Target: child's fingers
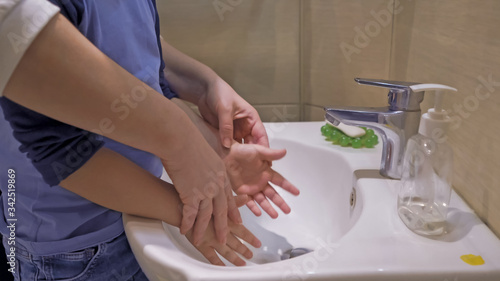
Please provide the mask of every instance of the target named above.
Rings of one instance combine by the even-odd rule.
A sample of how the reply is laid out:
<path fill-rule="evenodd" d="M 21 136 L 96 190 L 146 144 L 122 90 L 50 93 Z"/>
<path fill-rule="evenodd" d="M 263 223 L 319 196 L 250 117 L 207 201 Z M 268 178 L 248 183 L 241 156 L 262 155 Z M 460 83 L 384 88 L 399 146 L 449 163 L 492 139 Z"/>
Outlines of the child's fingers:
<path fill-rule="evenodd" d="M 242 239 L 244 241 L 256 248 L 258 248 L 262 245 L 260 240 L 251 232 L 245 227 L 243 225 L 233 226 L 230 226 L 230 230 L 231 234 Z"/>
<path fill-rule="evenodd" d="M 255 146 L 262 159 L 269 161 L 273 161 L 278 160 L 282 158 L 286 155 L 286 149 L 272 149 L 267 147 L 256 145 Z"/>
<path fill-rule="evenodd" d="M 274 209 L 270 203 L 267 199 L 265 195 L 261 192 L 258 193 L 253 196 L 253 197 L 256 203 L 260 205 L 263 210 L 272 218 L 274 219 L 278 217 L 278 213 Z"/>
<path fill-rule="evenodd" d="M 227 245 L 236 252 L 248 259 L 251 259 L 253 255 L 252 251 L 247 247 L 238 239 L 232 234 L 229 234 L 228 237 L 227 241 Z"/>
<path fill-rule="evenodd" d="M 272 173 L 271 174 L 271 178 L 270 182 L 276 185 L 281 187 L 283 189 L 294 195 L 299 195 L 300 193 L 299 189 L 296 187 L 282 176 L 282 175 L 275 171 L 271 169 Z"/>
<path fill-rule="evenodd" d="M 182 217 L 180 229 L 181 234 L 185 235 L 193 226 L 196 218 L 198 214 L 199 206 L 200 202 L 198 201 L 192 205 L 184 204 L 182 211 Z"/>
<path fill-rule="evenodd" d="M 248 200 L 247 196 L 239 196 L 233 197 L 232 189 L 228 186 L 226 189 L 227 205 L 227 215 L 230 219 L 232 221 L 241 225 L 242 221 L 241 215 L 238 209 L 238 208 L 246 203 L 241 204 L 241 200 L 245 200 L 244 202 Z"/>
<path fill-rule="evenodd" d="M 224 101 L 219 103 L 217 109 L 217 114 L 219 121 L 219 131 L 220 137 L 224 147 L 229 148 L 231 145 L 233 137 L 233 114 L 232 105 L 226 105 Z"/>
<path fill-rule="evenodd" d="M 261 216 L 262 213 L 260 209 L 254 200 L 249 200 L 246 204 L 247 206 L 253 214 L 257 216 Z"/>
<path fill-rule="evenodd" d="M 201 239 L 205 233 L 206 230 L 212 216 L 213 208 L 212 203 L 212 199 L 205 199 L 200 202 L 200 207 L 193 230 L 193 241 L 195 245 L 199 245 Z"/>
<path fill-rule="evenodd" d="M 235 204 L 237 208 L 241 207 L 247 203 L 249 199 L 248 195 L 244 194 L 240 194 L 242 195 L 237 195 L 233 197 L 234 199 Z"/>
<path fill-rule="evenodd" d="M 228 233 L 227 223 L 228 213 L 228 203 L 226 199 L 225 193 L 221 192 L 214 197 L 213 202 L 214 203 L 213 208 L 213 212 L 214 226 L 216 234 L 217 240 L 222 244 L 226 244 L 226 237 Z"/>
<path fill-rule="evenodd" d="M 219 257 L 213 248 L 209 247 L 204 247 L 202 248 L 198 248 L 198 249 L 207 260 L 212 264 L 221 266 L 225 266 L 225 265 Z"/>
<path fill-rule="evenodd" d="M 265 188 L 263 192 L 266 197 L 270 200 L 286 214 L 290 213 L 291 210 L 289 206 L 285 201 L 276 191 L 273 187 L 268 184 L 266 188 Z"/>
<path fill-rule="evenodd" d="M 238 256 L 233 249 L 232 249 L 226 245 L 217 245 L 215 248 L 218 253 L 227 260 L 233 264 L 237 266 L 242 266 L 246 265 L 245 261 Z"/>

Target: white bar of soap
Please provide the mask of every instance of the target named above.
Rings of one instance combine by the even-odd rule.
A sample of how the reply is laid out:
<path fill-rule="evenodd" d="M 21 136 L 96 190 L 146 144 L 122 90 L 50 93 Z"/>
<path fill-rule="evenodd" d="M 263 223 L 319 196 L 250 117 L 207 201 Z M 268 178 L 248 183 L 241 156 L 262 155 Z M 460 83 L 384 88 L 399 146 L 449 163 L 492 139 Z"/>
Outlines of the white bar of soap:
<path fill-rule="evenodd" d="M 328 124 L 340 130 L 346 134 L 346 135 L 354 138 L 363 136 L 366 133 L 365 130 L 359 127 L 355 126 L 347 125 L 341 122 L 336 126 L 327 120 L 325 120 Z"/>

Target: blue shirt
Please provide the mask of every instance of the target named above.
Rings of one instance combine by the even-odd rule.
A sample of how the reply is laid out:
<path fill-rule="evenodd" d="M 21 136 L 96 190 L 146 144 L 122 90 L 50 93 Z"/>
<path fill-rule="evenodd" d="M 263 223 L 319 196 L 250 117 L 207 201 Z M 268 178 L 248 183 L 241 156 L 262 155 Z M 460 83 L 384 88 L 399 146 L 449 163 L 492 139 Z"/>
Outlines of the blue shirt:
<path fill-rule="evenodd" d="M 8 169 L 16 170 L 16 241 L 33 253 L 43 255 L 77 250 L 91 246 L 112 238 L 123 232 L 121 214 L 95 204 L 57 185 L 62 180 L 82 166 L 102 145 L 121 154 L 156 176 L 161 176 L 162 168 L 160 160 L 151 154 L 87 132 L 36 113 L 5 98 L 1 98 L 0 103 L 6 120 L 10 121 L 10 125 L 4 120 L 0 120 L 0 150 L 2 157 L 0 161 L 0 187 L 3 193 L 0 205 L 4 220 L 0 220 L 0 231 L 5 235 L 9 234 L 7 227 L 8 209 L 7 187 Z M 50 0 L 61 8 L 61 13 L 72 22 L 79 31 L 104 53 L 128 71 L 151 87 L 169 98 L 175 97 L 163 75 L 164 66 L 159 36 L 159 22 L 155 0 L 122 1 L 118 0 Z"/>

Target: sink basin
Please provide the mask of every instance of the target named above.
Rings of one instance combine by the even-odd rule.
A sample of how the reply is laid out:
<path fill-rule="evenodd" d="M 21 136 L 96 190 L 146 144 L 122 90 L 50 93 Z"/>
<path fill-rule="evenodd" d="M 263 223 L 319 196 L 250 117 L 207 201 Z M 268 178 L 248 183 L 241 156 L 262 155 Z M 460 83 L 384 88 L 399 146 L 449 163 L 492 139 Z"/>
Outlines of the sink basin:
<path fill-rule="evenodd" d="M 352 228 L 361 213 L 362 203 L 356 200 L 351 177 L 343 176 L 352 173 L 348 163 L 341 154 L 333 151 L 329 157 L 324 157 L 324 149 L 311 147 L 299 142 L 282 139 L 274 139 L 271 143 L 272 147 L 287 148 L 288 152 L 284 160 L 273 163 L 273 167 L 296 186 L 301 187 L 301 195 L 296 197 L 280 190 L 276 189 L 289 205 L 293 206 L 291 212 L 287 215 L 279 211 L 279 219 L 272 219 L 265 214 L 257 218 L 247 207 L 241 208 L 241 213 L 245 226 L 251 231 L 258 236 L 262 243 L 262 247 L 258 249 L 253 249 L 254 256 L 247 264 L 260 264 L 281 261 L 281 257 L 288 251 L 298 248 L 313 249 L 320 247 L 327 241 L 337 241 Z M 204 258 L 184 237 L 180 235 L 178 229 L 164 223 L 163 225 L 170 240 L 176 242 L 179 250 L 197 260 L 205 262 Z M 231 266 L 230 262 L 225 264 Z"/>
<path fill-rule="evenodd" d="M 324 122 L 305 122 L 301 123 L 267 123 L 266 127 L 272 148 L 286 148 L 288 152 L 285 158 L 272 164 L 274 168 L 301 189 L 301 195 L 296 197 L 280 192 L 293 210 L 288 216 L 280 212 L 278 219 L 272 219 L 265 214 L 257 218 L 245 207 L 240 209 L 244 223 L 262 242 L 262 248 L 253 249 L 254 256 L 245 267 L 220 267 L 212 265 L 179 233 L 178 229 L 157 221 L 124 214 L 124 224 L 128 239 L 139 263 L 150 280 L 385 280 L 487 280 L 500 281 L 500 240 L 477 217 L 453 191 L 446 235 L 431 238 L 420 236 L 410 231 L 398 217 L 396 207 L 399 182 L 383 178 L 378 175 L 381 153 L 381 143 L 373 149 L 356 149 L 334 146 L 324 140 L 319 131 Z M 465 255 L 481 256 L 485 263 L 477 266 L 470 265 L 460 258 Z M 294 251 L 302 254 L 295 257 L 289 258 Z"/>

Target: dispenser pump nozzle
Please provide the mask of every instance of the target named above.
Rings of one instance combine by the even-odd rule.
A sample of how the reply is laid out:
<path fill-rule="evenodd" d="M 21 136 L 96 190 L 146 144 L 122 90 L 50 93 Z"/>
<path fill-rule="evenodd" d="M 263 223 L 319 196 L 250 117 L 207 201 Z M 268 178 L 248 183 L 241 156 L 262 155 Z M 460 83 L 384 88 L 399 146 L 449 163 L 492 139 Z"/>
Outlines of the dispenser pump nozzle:
<path fill-rule="evenodd" d="M 457 91 L 457 89 L 449 86 L 438 84 L 418 84 L 410 86 L 413 92 L 428 91 L 432 90 L 436 91 L 435 99 L 434 108 L 429 109 L 428 112 L 422 115 L 419 129 L 419 133 L 432 139 L 437 133 L 444 134 L 448 127 L 451 122 L 451 118 L 447 114 L 442 105 L 442 96 L 443 92 L 447 90 L 452 91 Z"/>

